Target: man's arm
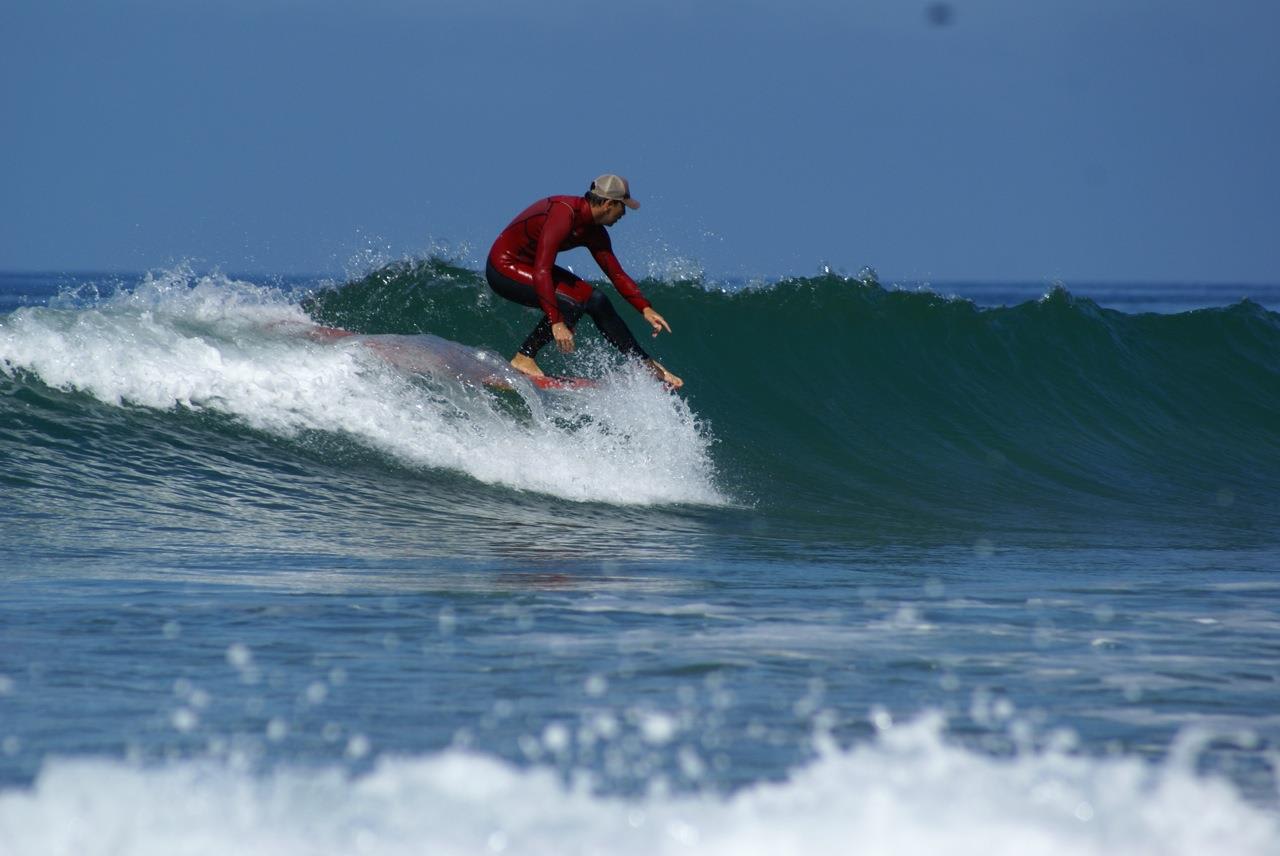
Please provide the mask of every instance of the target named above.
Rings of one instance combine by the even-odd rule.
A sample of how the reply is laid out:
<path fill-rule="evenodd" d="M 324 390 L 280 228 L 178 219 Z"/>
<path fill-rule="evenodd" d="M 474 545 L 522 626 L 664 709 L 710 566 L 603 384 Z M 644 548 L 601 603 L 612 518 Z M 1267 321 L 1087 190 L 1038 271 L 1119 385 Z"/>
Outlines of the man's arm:
<path fill-rule="evenodd" d="M 564 322 L 558 307 L 555 294 L 555 287 L 552 271 L 561 245 L 570 233 L 573 222 L 573 211 L 567 204 L 553 203 L 539 237 L 535 255 L 533 271 L 533 284 L 540 306 L 553 325 Z"/>
<path fill-rule="evenodd" d="M 634 281 L 624 270 L 612 251 L 610 238 L 603 228 L 599 227 L 600 234 L 594 236 L 588 246 L 592 256 L 623 298 L 639 311 L 643 312 L 650 304 Z"/>
<path fill-rule="evenodd" d="M 664 318 L 652 308 L 650 302 L 646 299 L 633 279 L 625 273 L 613 252 L 608 234 L 601 229 L 602 235 L 588 245 L 592 255 L 618 291 L 631 305 L 641 312 L 647 323 L 651 324 L 655 338 L 662 329 L 671 332 L 671 328 Z"/>

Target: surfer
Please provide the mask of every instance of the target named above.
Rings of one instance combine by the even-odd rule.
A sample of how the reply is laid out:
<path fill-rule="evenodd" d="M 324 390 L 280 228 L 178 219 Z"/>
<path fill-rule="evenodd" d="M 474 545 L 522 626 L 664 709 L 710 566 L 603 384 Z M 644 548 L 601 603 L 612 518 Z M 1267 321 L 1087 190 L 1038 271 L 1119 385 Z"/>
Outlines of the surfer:
<path fill-rule="evenodd" d="M 487 258 L 486 277 L 492 289 L 503 298 L 541 310 L 545 314 L 511 360 L 511 366 L 530 376 L 544 375 L 535 360 L 538 351 L 554 338 L 561 352 L 572 352 L 575 344 L 573 330 L 583 313 L 589 315 L 604 337 L 623 353 L 641 359 L 663 382 L 678 389 L 684 382 L 647 354 L 634 337 L 605 294 L 571 272 L 554 264 L 558 253 L 584 245 L 624 299 L 641 313 L 656 337 L 662 330 L 672 331 L 666 320 L 654 310 L 614 256 L 607 229 L 623 217 L 628 208 L 639 209 L 639 203 L 630 196 L 627 180 L 608 173 L 597 178 L 584 196 L 553 196 L 539 200 L 520 213 L 497 237 Z"/>

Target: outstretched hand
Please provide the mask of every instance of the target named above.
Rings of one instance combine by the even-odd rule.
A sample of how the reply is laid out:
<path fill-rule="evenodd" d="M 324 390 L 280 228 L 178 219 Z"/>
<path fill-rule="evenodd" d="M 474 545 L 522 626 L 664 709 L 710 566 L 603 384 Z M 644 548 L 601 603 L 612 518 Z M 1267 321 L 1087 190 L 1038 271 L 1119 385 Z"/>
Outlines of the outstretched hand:
<path fill-rule="evenodd" d="M 568 325 L 563 322 L 558 322 L 552 325 L 552 332 L 557 346 L 562 353 L 571 353 L 574 349 L 575 342 L 573 334 Z"/>
<path fill-rule="evenodd" d="M 652 336 L 657 337 L 660 332 L 665 329 L 668 333 L 672 333 L 671 328 L 665 319 L 657 312 L 650 307 L 646 307 L 642 313 L 644 318 L 653 328 Z"/>

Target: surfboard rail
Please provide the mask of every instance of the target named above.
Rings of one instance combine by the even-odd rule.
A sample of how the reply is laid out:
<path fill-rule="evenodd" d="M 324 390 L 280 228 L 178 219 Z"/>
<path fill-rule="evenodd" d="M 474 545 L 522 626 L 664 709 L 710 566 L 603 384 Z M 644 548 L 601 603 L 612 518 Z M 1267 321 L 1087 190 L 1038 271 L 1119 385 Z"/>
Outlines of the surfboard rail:
<path fill-rule="evenodd" d="M 423 359 L 412 359 L 413 354 L 420 351 L 422 358 L 430 354 L 443 367 L 459 361 L 454 350 L 470 353 L 476 349 L 427 334 L 420 334 L 409 341 L 410 337 L 365 335 L 333 326 L 313 325 L 302 331 L 307 337 L 319 342 L 333 342 L 356 337 L 372 350 L 391 363 L 411 370 L 427 368 Z M 574 391 L 599 388 L 602 382 L 589 378 L 551 374 L 538 376 L 524 375 L 504 365 L 504 371 L 487 374 L 480 379 L 483 385 L 491 388 L 507 390 L 513 389 L 515 379 L 523 377 L 540 390 L 555 391 Z M 470 373 L 474 372 L 475 366 L 468 366 Z"/>

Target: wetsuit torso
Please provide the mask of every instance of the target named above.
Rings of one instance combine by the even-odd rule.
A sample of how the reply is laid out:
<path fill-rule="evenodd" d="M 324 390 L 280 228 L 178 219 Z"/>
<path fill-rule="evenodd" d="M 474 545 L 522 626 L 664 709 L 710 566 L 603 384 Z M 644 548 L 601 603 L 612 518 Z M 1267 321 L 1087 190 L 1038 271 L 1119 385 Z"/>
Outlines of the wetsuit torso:
<path fill-rule="evenodd" d="M 552 324 L 561 322 L 563 317 L 556 299 L 557 288 L 582 303 L 586 297 L 572 293 L 573 284 L 553 275 L 556 256 L 562 251 L 585 246 L 623 298 L 641 312 L 650 305 L 632 278 L 626 274 L 612 251 L 610 239 L 605 227 L 593 222 L 590 205 L 584 197 L 553 196 L 535 202 L 513 220 L 496 239 L 489 253 L 488 262 L 501 274 L 513 280 L 532 280 L 539 306 Z"/>

